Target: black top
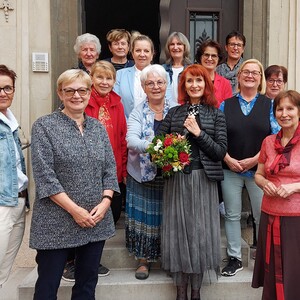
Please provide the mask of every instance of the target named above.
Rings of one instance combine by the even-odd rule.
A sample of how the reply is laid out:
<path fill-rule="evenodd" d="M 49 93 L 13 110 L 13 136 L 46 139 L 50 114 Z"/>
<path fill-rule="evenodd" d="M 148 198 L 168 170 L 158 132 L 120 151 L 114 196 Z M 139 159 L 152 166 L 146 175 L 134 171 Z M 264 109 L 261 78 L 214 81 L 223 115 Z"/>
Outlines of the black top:
<path fill-rule="evenodd" d="M 224 111 L 227 125 L 228 153 L 230 156 L 238 160 L 255 156 L 260 150 L 263 139 L 267 136 L 271 134 L 270 114 L 271 104 L 271 100 L 263 95 L 259 95 L 249 115 L 244 115 L 241 109 L 238 98 L 235 96 L 225 101 Z M 228 169 L 228 166 L 224 163 L 224 168 Z M 250 170 L 256 171 L 256 167 L 255 167 Z"/>

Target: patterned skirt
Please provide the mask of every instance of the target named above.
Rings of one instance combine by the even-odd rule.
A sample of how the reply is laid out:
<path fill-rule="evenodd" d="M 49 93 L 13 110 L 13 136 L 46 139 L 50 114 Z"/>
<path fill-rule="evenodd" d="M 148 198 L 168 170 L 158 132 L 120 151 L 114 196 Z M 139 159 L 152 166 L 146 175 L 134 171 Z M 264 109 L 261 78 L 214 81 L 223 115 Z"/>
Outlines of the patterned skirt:
<path fill-rule="evenodd" d="M 165 181 L 163 200 L 162 245 L 162 265 L 164 269 L 172 273 L 175 284 L 180 284 L 182 274 L 190 274 L 191 282 L 193 286 L 197 287 L 197 282 L 192 282 L 192 276 L 201 279 L 205 271 L 211 270 L 218 271 L 219 267 L 221 254 L 220 241 L 220 227 L 219 206 L 217 182 L 210 181 L 205 174 L 203 168 L 199 170 L 193 170 L 191 174 L 176 173 L 175 175 Z"/>
<path fill-rule="evenodd" d="M 162 201 L 163 181 L 162 177 L 157 177 L 152 182 L 140 183 L 136 181 L 128 174 L 127 180 L 126 199 L 125 222 L 126 246 L 130 254 L 134 255 L 138 259 L 146 258 L 148 262 L 155 262 L 160 258 L 161 254 L 160 248 L 161 240 L 161 234 L 160 230 L 162 215 Z"/>

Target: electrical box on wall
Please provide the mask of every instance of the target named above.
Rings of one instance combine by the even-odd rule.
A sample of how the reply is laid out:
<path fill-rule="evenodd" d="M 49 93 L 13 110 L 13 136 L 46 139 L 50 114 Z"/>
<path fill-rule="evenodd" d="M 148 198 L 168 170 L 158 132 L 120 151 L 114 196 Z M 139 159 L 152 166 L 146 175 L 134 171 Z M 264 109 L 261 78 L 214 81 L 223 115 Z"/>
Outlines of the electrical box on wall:
<path fill-rule="evenodd" d="M 32 71 L 35 72 L 47 72 L 49 71 L 48 62 L 48 53 L 39 53 L 35 52 L 33 53 L 32 54 Z"/>

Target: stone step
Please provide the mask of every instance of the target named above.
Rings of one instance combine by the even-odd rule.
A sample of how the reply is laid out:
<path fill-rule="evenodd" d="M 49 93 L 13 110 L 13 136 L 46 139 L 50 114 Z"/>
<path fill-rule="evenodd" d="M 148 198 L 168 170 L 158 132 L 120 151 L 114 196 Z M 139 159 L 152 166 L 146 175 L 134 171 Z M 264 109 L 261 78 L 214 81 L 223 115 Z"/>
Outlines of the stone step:
<path fill-rule="evenodd" d="M 176 289 L 171 279 L 166 273 L 161 270 L 151 270 L 149 278 L 143 281 L 135 279 L 134 274 L 134 269 L 130 270 L 116 270 L 112 269 L 109 276 L 99 278 L 96 290 L 96 299 L 107 300 L 133 300 L 137 299 L 150 300 L 174 300 L 176 297 Z M 201 291 L 202 299 L 213 300 L 256 300 L 261 299 L 261 289 L 252 289 L 250 286 L 252 275 L 253 265 L 231 277 L 219 277 L 217 281 L 212 282 L 207 276 L 205 279 Z M 33 298 L 34 286 L 37 276 L 36 267 L 23 281 L 19 286 L 19 300 L 30 300 Z M 58 300 L 70 299 L 73 283 L 66 282 L 62 280 L 58 295 Z"/>
<path fill-rule="evenodd" d="M 99 278 L 96 290 L 96 299 L 107 300 L 133 300 L 137 299 L 150 300 L 174 300 L 176 297 L 176 289 L 171 278 L 160 268 L 160 261 L 153 265 L 148 279 L 143 281 L 135 279 L 135 270 L 138 262 L 133 257 L 129 255 L 125 245 L 125 241 L 124 218 L 122 217 L 117 225 L 116 235 L 106 242 L 102 257 L 101 263 L 110 269 L 110 276 Z M 219 277 L 217 281 L 212 275 L 212 279 L 207 275 L 204 281 L 201 293 L 203 299 L 212 300 L 235 299 L 243 300 L 250 299 L 252 300 L 261 299 L 261 290 L 251 288 L 251 284 L 253 265 L 254 261 L 249 259 L 250 255 L 250 248 L 246 242 L 242 240 L 242 254 L 244 270 L 232 277 Z M 35 267 L 24 279 L 19 286 L 19 300 L 31 300 L 34 292 L 34 287 L 37 277 L 37 272 Z M 58 294 L 58 300 L 70 299 L 71 291 L 73 284 L 62 280 Z M 222 259 L 226 258 L 226 238 L 224 232 L 224 228 L 221 222 L 221 233 Z M 227 263 L 222 262 L 221 268 Z"/>
<path fill-rule="evenodd" d="M 125 229 L 116 229 L 116 235 L 111 239 L 106 241 L 105 247 L 103 251 L 101 262 L 104 265 L 109 268 L 115 269 L 136 268 L 137 262 L 133 256 L 129 256 L 128 252 L 125 245 Z M 250 255 L 250 248 L 248 244 L 242 239 L 242 256 L 243 266 L 247 267 Z M 223 260 L 227 257 L 226 250 L 226 239 L 225 234 L 223 228 L 221 231 L 222 235 L 221 236 L 221 256 Z M 154 268 L 159 268 L 159 262 L 153 265 Z"/>

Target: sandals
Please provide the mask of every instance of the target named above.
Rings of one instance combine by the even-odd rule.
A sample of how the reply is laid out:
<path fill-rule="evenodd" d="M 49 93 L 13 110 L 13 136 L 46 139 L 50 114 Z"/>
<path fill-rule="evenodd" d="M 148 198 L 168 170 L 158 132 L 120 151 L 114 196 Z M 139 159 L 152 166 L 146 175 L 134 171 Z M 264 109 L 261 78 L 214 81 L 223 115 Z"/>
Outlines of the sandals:
<path fill-rule="evenodd" d="M 148 278 L 149 277 L 150 269 L 150 263 L 144 262 L 140 262 L 136 270 L 135 274 L 135 278 L 140 280 L 144 280 Z M 139 271 L 140 267 L 145 267 L 146 270 L 140 270 Z"/>

